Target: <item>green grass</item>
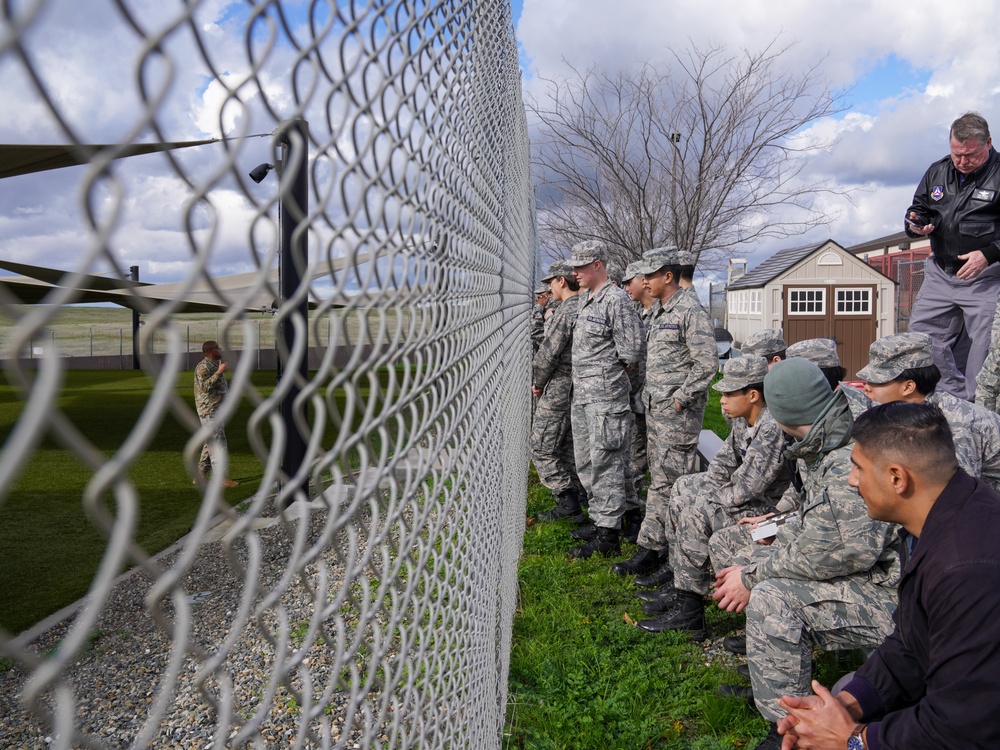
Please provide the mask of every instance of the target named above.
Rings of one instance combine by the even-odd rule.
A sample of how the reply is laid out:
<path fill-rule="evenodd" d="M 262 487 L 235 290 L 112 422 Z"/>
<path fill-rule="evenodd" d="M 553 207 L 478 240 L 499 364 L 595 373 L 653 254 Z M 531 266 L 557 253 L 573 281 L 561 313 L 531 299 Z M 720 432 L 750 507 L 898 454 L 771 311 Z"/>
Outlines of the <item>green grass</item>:
<path fill-rule="evenodd" d="M 519 571 L 519 594 L 510 664 L 509 701 L 504 747 L 509 750 L 719 749 L 752 747 L 768 732 L 766 723 L 755 710 L 738 700 L 716 696 L 716 687 L 725 683 L 748 684 L 727 663 L 707 659 L 701 647 L 682 633 L 649 634 L 630 623 L 645 618 L 631 581 L 610 573 L 610 561 L 599 556 L 586 561 L 568 558 L 567 552 L 574 544 L 568 522 L 532 524 L 527 528 Z M 859 664 L 856 654 L 821 654 L 816 661 L 815 675 L 828 686 Z M 705 617 L 713 638 L 741 632 L 745 619 L 708 606 Z M 529 483 L 527 516 L 552 506 L 552 494 L 539 484 L 533 471 Z M 729 430 L 720 412 L 718 392 L 711 390 L 704 425 L 724 438 Z M 621 558 L 632 555 L 636 547 L 625 543 Z"/>
<path fill-rule="evenodd" d="M 85 594 L 104 555 L 108 536 L 88 513 L 82 499 L 94 472 L 50 435 L 46 435 L 31 455 L 0 508 L 0 548 L 5 556 L 0 571 L 0 629 L 16 634 Z M 199 488 L 193 485 L 181 453 L 192 432 L 169 413 L 162 419 L 147 447 L 127 470 L 140 502 L 134 541 L 150 555 L 163 550 L 189 531 L 203 501 Z M 149 399 L 153 381 L 144 371 L 67 371 L 56 406 L 104 456 L 111 458 L 127 440 Z M 244 398 L 226 430 L 231 474 L 241 485 L 225 491 L 225 501 L 235 506 L 257 492 L 264 468 L 251 449 L 246 428 L 254 406 Z M 0 374 L 0 444 L 5 445 L 24 407 L 21 393 Z M 340 456 L 349 468 L 358 463 L 360 449 L 377 454 L 381 445 L 375 433 Z M 181 372 L 175 383 L 176 393 L 193 409 L 191 372 Z M 253 372 L 251 379 L 262 396 L 269 395 L 274 386 L 274 372 Z M 356 412 L 345 414 L 342 394 L 336 399 L 343 418 L 355 426 L 362 415 Z M 111 516 L 115 516 L 115 502 L 110 492 L 101 499 Z M 325 433 L 324 442 L 329 447 L 337 433 L 331 426 Z M 270 430 L 265 421 L 260 432 L 266 445 L 270 440 Z M 362 405 L 367 398 L 369 388 L 357 388 Z M 382 387 L 387 381 L 387 372 L 378 373 Z"/>

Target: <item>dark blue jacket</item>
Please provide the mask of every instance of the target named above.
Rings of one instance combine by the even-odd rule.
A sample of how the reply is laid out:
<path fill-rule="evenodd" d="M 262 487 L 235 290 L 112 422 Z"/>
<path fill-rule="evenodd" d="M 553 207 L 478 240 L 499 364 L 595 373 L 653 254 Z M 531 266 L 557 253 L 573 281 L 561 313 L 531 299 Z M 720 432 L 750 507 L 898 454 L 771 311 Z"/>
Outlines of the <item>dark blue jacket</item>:
<path fill-rule="evenodd" d="M 930 510 L 917 543 L 905 564 L 899 587 L 899 603 L 894 615 L 895 630 L 858 671 L 845 689 L 858 699 L 866 721 L 882 718 L 868 727 L 867 739 L 870 750 L 912 750 L 950 748 L 993 750 L 1000 748 L 1000 496 L 984 483 L 959 469 Z"/>

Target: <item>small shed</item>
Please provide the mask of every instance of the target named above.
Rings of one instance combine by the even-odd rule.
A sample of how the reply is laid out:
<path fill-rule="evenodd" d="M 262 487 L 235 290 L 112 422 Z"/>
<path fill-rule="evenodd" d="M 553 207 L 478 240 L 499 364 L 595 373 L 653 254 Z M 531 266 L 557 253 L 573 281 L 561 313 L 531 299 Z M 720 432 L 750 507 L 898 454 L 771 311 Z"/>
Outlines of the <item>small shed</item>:
<path fill-rule="evenodd" d="M 744 275 L 730 279 L 727 288 L 727 326 L 737 346 L 751 334 L 764 328 L 773 327 L 782 329 L 787 345 L 809 338 L 831 338 L 837 342 L 840 359 L 849 379 L 867 363 L 869 346 L 875 339 L 895 332 L 895 284 L 892 279 L 850 253 L 833 240 L 782 250 Z"/>

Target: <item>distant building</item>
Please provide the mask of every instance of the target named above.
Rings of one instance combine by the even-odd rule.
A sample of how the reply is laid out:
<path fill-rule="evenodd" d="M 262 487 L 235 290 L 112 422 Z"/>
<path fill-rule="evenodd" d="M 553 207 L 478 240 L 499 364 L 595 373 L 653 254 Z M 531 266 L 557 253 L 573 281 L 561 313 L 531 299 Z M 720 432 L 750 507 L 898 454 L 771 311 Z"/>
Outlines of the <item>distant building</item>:
<path fill-rule="evenodd" d="M 780 251 L 748 272 L 741 273 L 744 261 L 731 261 L 727 295 L 726 326 L 732 335 L 737 348 L 750 334 L 767 327 L 781 328 L 787 345 L 810 338 L 831 338 L 837 342 L 840 359 L 850 377 L 867 364 L 869 346 L 877 338 L 895 333 L 895 283 L 888 276 L 831 240 L 820 243 Z"/>
<path fill-rule="evenodd" d="M 923 280 L 924 262 L 931 252 L 929 238 L 912 238 L 902 232 L 880 238 L 847 248 L 848 251 L 874 267 L 897 282 L 897 307 L 896 330 L 900 332 L 907 330 L 911 310 Z"/>

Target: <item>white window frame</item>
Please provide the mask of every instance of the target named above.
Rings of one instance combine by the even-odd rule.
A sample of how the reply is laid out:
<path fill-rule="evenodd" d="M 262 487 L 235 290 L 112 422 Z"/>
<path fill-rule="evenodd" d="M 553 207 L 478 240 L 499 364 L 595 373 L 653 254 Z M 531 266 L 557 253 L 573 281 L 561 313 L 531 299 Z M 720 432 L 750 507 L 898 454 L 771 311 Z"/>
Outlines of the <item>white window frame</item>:
<path fill-rule="evenodd" d="M 750 291 L 749 310 L 749 314 L 754 315 L 760 315 L 762 311 L 762 298 L 763 290 L 758 289 Z"/>
<path fill-rule="evenodd" d="M 738 310 L 737 314 L 744 315 L 748 313 L 748 298 L 749 292 L 745 290 L 740 290 L 738 297 Z"/>
<path fill-rule="evenodd" d="M 827 291 L 826 287 L 798 287 L 787 290 L 787 311 L 789 316 L 825 315 L 827 307 Z M 793 296 L 803 292 L 818 292 L 819 296 L 817 300 L 819 304 L 819 309 L 811 311 L 805 311 L 793 310 Z M 810 301 L 804 300 L 794 299 L 794 303 L 800 303 Z"/>
<path fill-rule="evenodd" d="M 873 311 L 873 306 L 874 290 L 870 287 L 836 287 L 834 291 L 835 295 L 835 315 L 845 316 L 848 315 L 871 315 Z M 841 310 L 841 303 L 845 301 L 840 298 L 840 292 L 861 292 L 864 296 L 864 300 L 851 300 L 851 302 L 864 302 L 865 310 L 853 310 L 847 311 Z"/>
<path fill-rule="evenodd" d="M 737 299 L 738 301 L 739 291 L 735 292 L 730 292 L 727 294 L 728 300 L 728 310 L 729 314 L 733 315 L 737 314 L 738 304 Z"/>

